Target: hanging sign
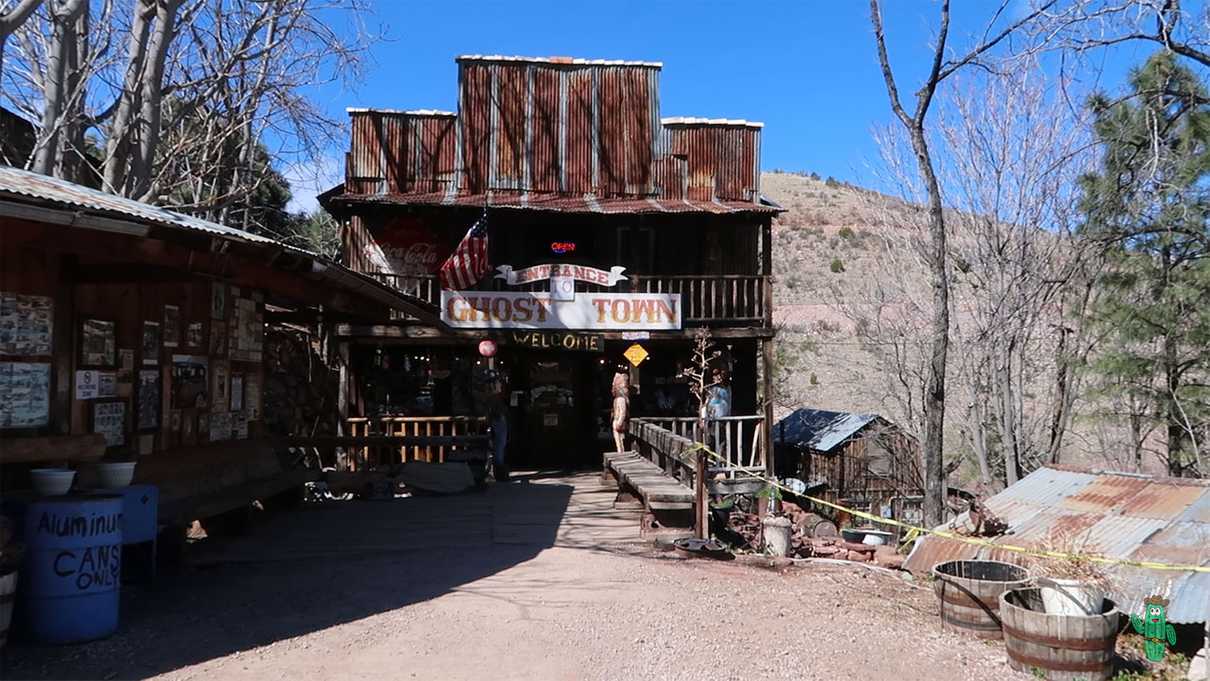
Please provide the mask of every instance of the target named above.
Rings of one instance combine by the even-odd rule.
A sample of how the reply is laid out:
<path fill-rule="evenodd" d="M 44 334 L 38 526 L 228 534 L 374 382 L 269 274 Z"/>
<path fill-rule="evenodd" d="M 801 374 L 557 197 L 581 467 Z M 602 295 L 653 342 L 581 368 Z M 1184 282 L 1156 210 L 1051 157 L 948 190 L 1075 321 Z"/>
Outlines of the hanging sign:
<path fill-rule="evenodd" d="M 535 349 L 544 349 L 595 352 L 604 352 L 604 337 L 598 334 L 586 334 L 532 331 L 514 331 L 507 337 L 508 343 Z"/>
<path fill-rule="evenodd" d="M 515 270 L 509 265 L 501 265 L 497 267 L 499 273 L 495 275 L 495 279 L 503 279 L 509 285 L 515 286 L 558 277 L 565 277 L 602 286 L 613 287 L 620 281 L 629 279 L 623 274 L 625 267 L 615 266 L 608 271 L 586 266 L 566 264 L 546 264 Z"/>
<path fill-rule="evenodd" d="M 624 357 L 634 366 L 636 367 L 644 361 L 649 355 L 643 346 L 637 343 L 634 343 L 623 353 Z"/>
<path fill-rule="evenodd" d="M 486 292 L 441 290 L 441 320 L 452 328 L 484 329 L 489 328 L 514 329 L 623 330 L 679 330 L 681 325 L 680 295 L 674 294 L 602 293 L 586 291 L 570 302 L 556 302 L 549 293 Z"/>

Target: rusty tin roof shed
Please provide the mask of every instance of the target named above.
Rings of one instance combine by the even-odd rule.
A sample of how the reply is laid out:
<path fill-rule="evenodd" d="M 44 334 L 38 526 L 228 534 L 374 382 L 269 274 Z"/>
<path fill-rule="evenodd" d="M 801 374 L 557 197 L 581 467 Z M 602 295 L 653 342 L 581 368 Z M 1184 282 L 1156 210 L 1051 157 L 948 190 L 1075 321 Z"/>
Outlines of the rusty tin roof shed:
<path fill-rule="evenodd" d="M 760 123 L 731 119 L 659 118 L 659 62 L 467 55 L 458 57 L 458 112 L 349 109 L 352 131 L 344 184 L 322 195 L 325 204 L 361 204 L 493 206 L 582 213 L 775 213 L 781 209 L 759 195 Z"/>
<path fill-rule="evenodd" d="M 1089 472 L 1062 467 L 1043 467 L 986 501 L 988 508 L 1007 522 L 1010 531 L 992 542 L 1052 550 L 1056 546 L 1073 546 L 1080 550 L 1119 559 L 1210 566 L 1210 481 L 1164 478 L 1117 472 Z M 1168 620 L 1177 623 L 1205 622 L 1210 618 L 1210 573 L 1165 571 L 1117 565 L 1103 567 L 1111 579 L 1110 596 L 1123 612 L 1139 613 L 1147 596 L 1159 594 L 1169 599 Z M 958 559 L 990 559 L 1027 564 L 1036 561 L 1028 556 L 994 548 L 971 545 L 943 537 L 928 536 L 918 541 L 904 566 L 914 573 L 926 572 L 939 562 Z M 954 521 L 960 528 L 967 518 L 965 513 Z"/>

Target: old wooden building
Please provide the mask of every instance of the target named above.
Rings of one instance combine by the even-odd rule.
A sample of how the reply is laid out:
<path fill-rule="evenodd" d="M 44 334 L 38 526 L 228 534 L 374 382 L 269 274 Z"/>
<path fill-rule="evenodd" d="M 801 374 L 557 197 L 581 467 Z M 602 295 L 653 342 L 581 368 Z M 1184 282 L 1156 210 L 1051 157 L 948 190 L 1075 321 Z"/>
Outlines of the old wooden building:
<path fill-rule="evenodd" d="M 809 494 L 853 508 L 880 515 L 915 520 L 922 502 L 923 486 L 920 464 L 920 448 L 917 440 L 890 421 L 876 414 L 864 414 L 800 408 L 778 421 L 773 430 L 773 441 L 781 475 L 800 479 L 808 485 Z"/>
<path fill-rule="evenodd" d="M 268 362 L 264 328 L 275 319 L 374 321 L 398 311 L 427 315 L 399 291 L 312 254 L 267 238 L 25 171 L 0 166 L 0 484 L 5 495 L 28 486 L 27 468 L 67 463 L 79 469 L 78 488 L 88 488 L 80 461 L 101 458 L 138 461 L 135 480 L 157 484 L 161 496 L 160 521 L 169 526 L 247 506 L 251 501 L 300 485 L 299 476 L 281 465 L 263 424 L 266 379 L 277 369 Z"/>
<path fill-rule="evenodd" d="M 401 317 L 339 327 L 350 367 L 343 401 L 353 425 L 370 431 L 420 427 L 440 433 L 449 419 L 478 413 L 473 394 L 474 376 L 486 363 L 476 349 L 480 340 L 493 339 L 500 349 L 494 363 L 508 381 L 510 456 L 517 465 L 571 465 L 599 461 L 600 441 L 608 438 L 609 385 L 615 362 L 629 362 L 636 391 L 631 412 L 679 423 L 695 414 L 687 385 L 677 376 L 687 363 L 694 329 L 708 327 L 722 354 L 717 364 L 729 371 L 732 391 L 731 417 L 716 423 L 737 458 L 765 461 L 768 445 L 770 342 L 772 338 L 770 271 L 771 221 L 780 208 L 760 196 L 761 124 L 738 119 L 661 118 L 659 95 L 661 63 L 491 56 L 458 57 L 458 111 L 350 109 L 351 136 L 343 183 L 321 196 L 321 202 L 343 225 L 344 263 L 419 299 L 442 324 Z M 436 272 L 471 225 L 486 211 L 491 271 L 469 290 L 443 291 Z"/>

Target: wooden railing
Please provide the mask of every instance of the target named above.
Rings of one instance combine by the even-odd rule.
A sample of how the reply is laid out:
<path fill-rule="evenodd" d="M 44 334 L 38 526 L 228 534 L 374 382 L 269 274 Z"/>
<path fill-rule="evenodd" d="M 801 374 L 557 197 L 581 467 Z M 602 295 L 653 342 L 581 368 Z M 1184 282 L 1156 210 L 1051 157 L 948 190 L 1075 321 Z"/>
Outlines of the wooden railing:
<path fill-rule="evenodd" d="M 758 475 L 765 472 L 738 468 L 712 460 L 694 440 L 655 423 L 659 419 L 635 418 L 627 422 L 628 447 L 658 466 L 667 475 L 694 491 L 694 523 L 696 537 L 707 539 L 709 523 L 707 516 L 708 494 L 754 494 L 765 488 L 765 483 Z"/>
<path fill-rule="evenodd" d="M 487 420 L 483 417 L 426 416 L 384 416 L 372 418 L 355 417 L 345 420 L 351 437 L 416 438 L 457 438 L 467 436 L 481 436 L 487 433 Z M 379 446 L 355 448 L 350 458 L 351 466 L 354 470 L 361 466 L 378 466 L 411 461 L 442 462 L 456 449 L 457 445 L 414 445 L 408 446 L 388 444 Z"/>
<path fill-rule="evenodd" d="M 725 322 L 744 322 L 748 325 L 761 326 L 767 323 L 769 277 L 760 275 L 635 275 L 631 291 L 643 293 L 665 293 L 680 294 L 682 302 L 682 318 L 685 323 L 694 324 Z"/>
<path fill-rule="evenodd" d="M 707 445 L 726 460 L 730 477 L 746 473 L 761 474 L 766 472 L 766 459 L 763 415 L 737 416 L 707 419 L 705 438 Z M 697 419 L 693 417 L 644 417 L 637 419 L 665 429 L 681 437 L 693 440 L 699 436 L 696 432 Z"/>
<path fill-rule="evenodd" d="M 628 292 L 677 294 L 682 298 L 682 321 L 688 325 L 735 323 L 747 326 L 771 326 L 771 283 L 769 277 L 761 275 L 652 275 L 630 274 L 628 279 L 611 288 L 581 282 L 577 284 L 580 290 L 598 292 Z M 407 294 L 414 296 L 435 306 L 439 305 L 441 287 L 436 275 L 404 275 L 385 273 L 374 273 L 377 279 Z M 549 280 L 540 280 L 517 286 L 508 286 L 501 280 L 489 276 L 478 285 L 477 290 L 500 290 L 542 292 L 549 290 Z"/>
<path fill-rule="evenodd" d="M 647 419 L 630 419 L 627 424 L 628 446 L 641 455 L 656 464 L 668 475 L 690 488 L 694 487 L 696 471 L 697 449 L 693 440 L 652 423 Z"/>

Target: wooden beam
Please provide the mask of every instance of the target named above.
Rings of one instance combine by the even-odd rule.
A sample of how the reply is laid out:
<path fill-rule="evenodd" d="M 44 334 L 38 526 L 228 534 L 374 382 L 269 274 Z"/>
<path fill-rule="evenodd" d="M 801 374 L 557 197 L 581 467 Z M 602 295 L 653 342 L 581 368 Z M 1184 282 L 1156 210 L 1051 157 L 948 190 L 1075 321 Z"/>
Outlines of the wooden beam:
<path fill-rule="evenodd" d="M 372 325 L 340 324 L 336 327 L 336 335 L 344 337 L 364 337 L 378 339 L 396 339 L 430 341 L 463 341 L 480 340 L 488 336 L 514 331 L 519 329 L 485 329 L 477 330 L 455 329 L 441 329 L 425 325 L 401 323 Z M 774 337 L 774 330 L 770 328 L 748 327 L 716 327 L 711 329 L 711 336 L 716 339 L 734 339 L 751 338 L 766 339 Z M 673 331 L 651 331 L 648 340 L 685 340 L 694 338 L 696 327 Z M 621 331 L 598 331 L 586 330 L 560 330 L 601 335 L 607 340 L 627 340 Z"/>
<path fill-rule="evenodd" d="M 196 277 L 183 269 L 142 264 L 95 264 L 77 267 L 76 283 L 98 284 L 119 283 L 188 282 Z"/>
<path fill-rule="evenodd" d="M 317 436 L 313 437 L 297 436 L 282 438 L 280 443 L 288 446 L 296 446 L 322 448 L 341 447 L 417 447 L 488 446 L 489 438 L 485 435 L 463 435 L 459 436 Z"/>
<path fill-rule="evenodd" d="M 0 463 L 36 463 L 98 460 L 105 454 L 105 441 L 102 435 L 96 433 L 84 435 L 27 437 L 17 437 L 0 439 Z"/>

